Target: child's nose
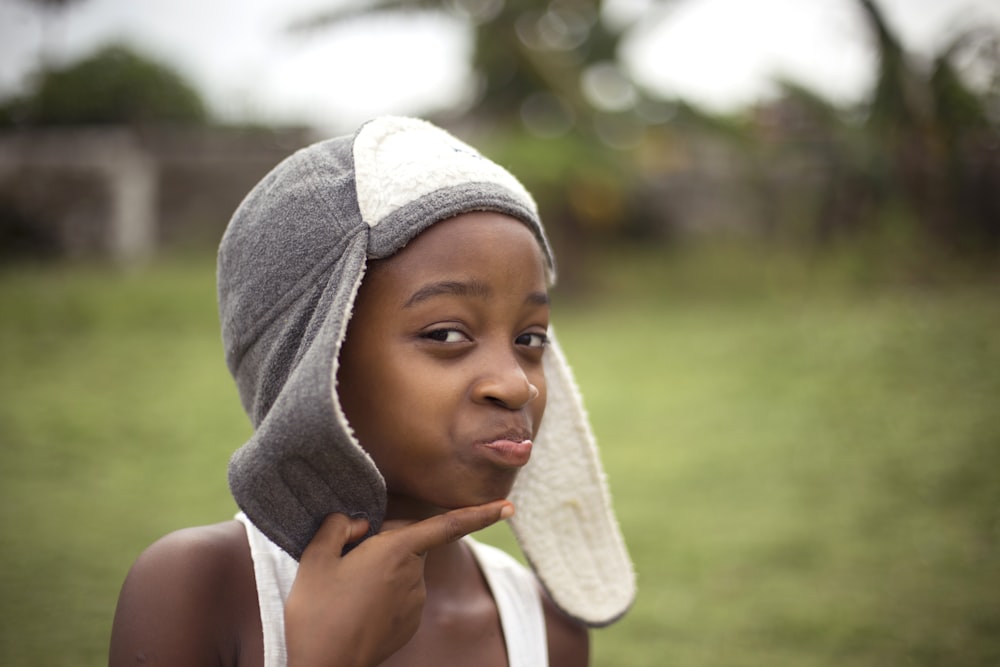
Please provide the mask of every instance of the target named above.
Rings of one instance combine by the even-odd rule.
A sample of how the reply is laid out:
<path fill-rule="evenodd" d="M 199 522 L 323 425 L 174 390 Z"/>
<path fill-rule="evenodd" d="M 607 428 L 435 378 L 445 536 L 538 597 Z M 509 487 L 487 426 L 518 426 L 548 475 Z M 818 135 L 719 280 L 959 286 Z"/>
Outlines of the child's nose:
<path fill-rule="evenodd" d="M 478 379 L 473 390 L 476 401 L 493 403 L 512 410 L 520 409 L 539 396 L 540 390 L 529 378 L 525 370 L 513 354 L 498 355 L 492 357 L 487 371 Z"/>

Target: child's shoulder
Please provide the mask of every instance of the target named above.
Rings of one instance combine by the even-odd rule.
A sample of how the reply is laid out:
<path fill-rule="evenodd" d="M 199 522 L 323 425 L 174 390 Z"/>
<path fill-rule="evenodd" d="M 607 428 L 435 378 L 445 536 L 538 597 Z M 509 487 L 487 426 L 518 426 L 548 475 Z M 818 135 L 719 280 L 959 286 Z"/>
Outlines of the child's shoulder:
<path fill-rule="evenodd" d="M 252 564 L 245 529 L 238 521 L 232 520 L 221 523 L 181 529 L 168 534 L 152 544 L 138 557 L 130 575 L 135 574 L 149 583 L 155 583 L 162 579 L 175 582 L 179 580 L 210 587 L 224 587 L 232 584 L 241 570 L 252 577 Z"/>
<path fill-rule="evenodd" d="M 137 558 L 124 582 L 114 622 L 112 645 L 120 655 L 112 655 L 112 664 L 129 664 L 143 655 L 151 659 L 153 653 L 164 662 L 178 664 L 237 664 L 240 655 L 258 655 L 260 642 L 259 616 L 252 564 L 244 527 L 235 520 L 218 524 L 182 529 L 162 537 L 150 546 Z"/>

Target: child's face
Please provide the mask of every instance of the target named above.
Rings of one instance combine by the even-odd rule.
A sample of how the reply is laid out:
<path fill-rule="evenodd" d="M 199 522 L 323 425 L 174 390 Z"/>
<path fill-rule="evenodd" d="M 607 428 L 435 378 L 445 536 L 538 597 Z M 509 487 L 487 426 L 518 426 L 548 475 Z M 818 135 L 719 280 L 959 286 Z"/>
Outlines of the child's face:
<path fill-rule="evenodd" d="M 422 514 L 494 500 L 508 495 L 519 468 L 525 464 L 544 412 L 547 392 L 542 362 L 549 319 L 545 264 L 538 242 L 525 224 L 501 214 L 478 212 L 434 224 L 393 257 L 371 263 L 359 293 L 340 358 L 338 394 L 349 422 L 387 482 L 391 513 Z"/>

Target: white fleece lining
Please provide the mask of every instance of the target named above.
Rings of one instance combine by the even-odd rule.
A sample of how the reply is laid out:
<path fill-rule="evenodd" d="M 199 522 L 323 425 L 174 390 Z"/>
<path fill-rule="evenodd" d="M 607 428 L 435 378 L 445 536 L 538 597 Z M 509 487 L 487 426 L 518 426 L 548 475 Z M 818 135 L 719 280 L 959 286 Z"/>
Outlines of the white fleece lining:
<path fill-rule="evenodd" d="M 366 124 L 357 134 L 353 147 L 356 187 L 360 212 L 365 223 L 373 228 L 388 215 L 423 196 L 440 189 L 472 182 L 486 182 L 501 185 L 524 200 L 533 211 L 537 210 L 534 200 L 519 181 L 506 171 L 448 133 L 429 123 L 409 118 L 386 117 Z"/>
<path fill-rule="evenodd" d="M 367 261 L 363 261 L 359 272 L 355 279 L 351 290 L 349 310 L 341 320 L 336 342 L 336 353 L 333 358 L 331 366 L 332 378 L 331 385 L 333 394 L 331 398 L 336 418 L 344 431 L 349 437 L 352 444 L 358 451 L 363 452 L 373 469 L 381 478 L 381 474 L 370 455 L 361 445 L 353 429 L 349 423 L 339 399 L 338 388 L 338 376 L 340 361 L 340 353 L 344 343 L 353 311 L 362 282 L 367 270 Z"/>

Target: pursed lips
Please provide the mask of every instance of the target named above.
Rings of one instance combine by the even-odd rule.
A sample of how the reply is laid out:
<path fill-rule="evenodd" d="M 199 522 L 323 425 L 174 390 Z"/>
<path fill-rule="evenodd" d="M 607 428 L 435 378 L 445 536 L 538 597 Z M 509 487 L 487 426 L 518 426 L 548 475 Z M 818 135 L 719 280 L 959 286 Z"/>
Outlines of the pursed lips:
<path fill-rule="evenodd" d="M 494 436 L 477 441 L 477 445 L 488 451 L 493 459 L 504 466 L 515 467 L 520 467 L 526 464 L 530 458 L 533 445 L 530 432 L 522 429 L 501 432 Z"/>
<path fill-rule="evenodd" d="M 486 445 L 498 442 L 522 442 L 531 440 L 532 435 L 529 429 L 523 428 L 515 428 L 499 432 L 495 435 L 477 440 L 475 444 Z"/>

